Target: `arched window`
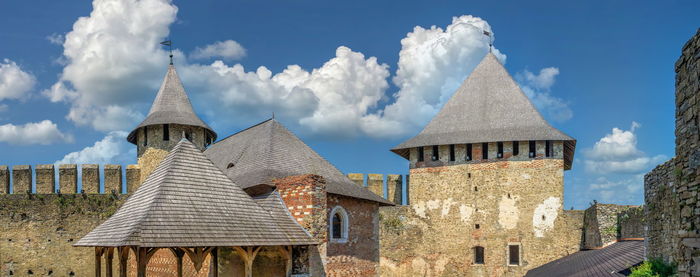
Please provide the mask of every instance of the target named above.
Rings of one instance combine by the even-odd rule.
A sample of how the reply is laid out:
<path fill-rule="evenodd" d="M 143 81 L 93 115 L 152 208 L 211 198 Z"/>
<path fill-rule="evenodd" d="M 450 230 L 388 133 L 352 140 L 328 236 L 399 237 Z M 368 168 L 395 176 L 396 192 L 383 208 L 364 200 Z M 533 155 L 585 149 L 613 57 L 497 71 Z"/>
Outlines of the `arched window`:
<path fill-rule="evenodd" d="M 332 209 L 330 216 L 330 232 L 331 242 L 336 242 L 343 243 L 347 241 L 348 237 L 348 229 L 349 225 L 347 212 L 341 206 L 337 206 Z"/>

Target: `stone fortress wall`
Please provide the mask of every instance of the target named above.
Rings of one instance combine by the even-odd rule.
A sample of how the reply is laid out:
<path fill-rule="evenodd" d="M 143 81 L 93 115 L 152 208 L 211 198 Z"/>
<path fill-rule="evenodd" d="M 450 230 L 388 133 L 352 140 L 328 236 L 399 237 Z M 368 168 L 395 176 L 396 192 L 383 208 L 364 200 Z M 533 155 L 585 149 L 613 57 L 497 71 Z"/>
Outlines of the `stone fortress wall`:
<path fill-rule="evenodd" d="M 0 166 L 0 235 L 0 276 L 94 276 L 94 249 L 71 247 L 75 242 L 114 213 L 126 198 L 125 194 L 134 191 L 139 184 L 140 172 L 138 166 L 130 165 L 125 168 L 119 165 L 105 165 L 101 168 L 95 164 L 85 164 L 80 166 L 80 175 L 77 164 L 56 165 L 37 165 L 33 171 L 30 165 Z M 78 192 L 79 184 L 82 184 L 82 189 Z"/>
<path fill-rule="evenodd" d="M 700 198 L 698 194 L 700 187 L 700 121 L 700 28 L 697 33 L 683 46 L 681 55 L 675 64 L 676 80 L 675 102 L 676 106 L 675 134 L 676 138 L 675 157 L 667 162 L 658 166 L 645 176 L 645 217 L 648 223 L 647 230 L 648 245 L 647 254 L 649 258 L 659 258 L 677 263 L 679 276 L 700 276 Z"/>

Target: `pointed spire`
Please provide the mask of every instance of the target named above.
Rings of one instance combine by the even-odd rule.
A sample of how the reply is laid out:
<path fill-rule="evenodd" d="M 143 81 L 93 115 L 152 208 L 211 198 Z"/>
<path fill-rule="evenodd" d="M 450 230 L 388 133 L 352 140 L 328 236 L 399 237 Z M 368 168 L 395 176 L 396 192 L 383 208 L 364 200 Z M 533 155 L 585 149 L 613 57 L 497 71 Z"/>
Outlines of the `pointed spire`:
<path fill-rule="evenodd" d="M 136 131 L 140 128 L 145 126 L 161 124 L 178 124 L 201 127 L 207 130 L 212 136 L 212 140 L 216 140 L 216 133 L 196 115 L 187 94 L 173 65 L 169 65 L 167 73 L 145 120 L 132 131 L 127 138 L 130 143 L 136 143 Z"/>

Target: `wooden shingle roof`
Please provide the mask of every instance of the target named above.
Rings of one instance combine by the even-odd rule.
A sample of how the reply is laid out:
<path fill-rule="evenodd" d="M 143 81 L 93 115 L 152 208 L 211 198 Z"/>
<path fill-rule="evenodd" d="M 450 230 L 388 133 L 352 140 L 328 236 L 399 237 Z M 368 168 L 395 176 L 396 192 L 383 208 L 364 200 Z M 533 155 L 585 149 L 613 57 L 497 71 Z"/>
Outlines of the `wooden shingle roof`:
<path fill-rule="evenodd" d="M 127 140 L 132 143 L 136 144 L 136 134 L 138 129 L 149 125 L 172 124 L 178 124 L 201 127 L 207 130 L 213 141 L 218 135 L 203 121 L 196 115 L 194 111 L 188 96 L 173 65 L 169 65 L 167 73 L 157 94 L 149 112 L 146 118 L 127 136 Z"/>
<path fill-rule="evenodd" d="M 226 176 L 199 150 L 191 142 L 182 139 L 139 188 L 133 193 L 116 213 L 77 242 L 74 246 L 102 246 L 181 247 L 232 246 L 289 245 L 305 245 L 318 243 L 288 217 L 275 216 L 261 206 Z"/>
<path fill-rule="evenodd" d="M 378 202 L 383 205 L 393 205 L 393 204 L 363 187 L 356 185 L 337 169 L 276 120 L 269 119 L 217 142 L 213 144 L 204 152 L 210 160 L 235 182 L 245 188 L 261 184 L 273 185 L 275 179 L 304 174 L 314 174 L 324 177 L 327 183 L 327 192 L 334 194 Z"/>
<path fill-rule="evenodd" d="M 438 145 L 477 143 L 509 141 L 544 140 L 563 140 L 565 145 L 564 154 L 565 168 L 570 169 L 574 153 L 576 140 L 551 126 L 543 118 L 504 67 L 492 53 L 488 53 L 438 113 L 419 134 L 395 147 L 391 150 L 408 160 L 409 148 Z"/>

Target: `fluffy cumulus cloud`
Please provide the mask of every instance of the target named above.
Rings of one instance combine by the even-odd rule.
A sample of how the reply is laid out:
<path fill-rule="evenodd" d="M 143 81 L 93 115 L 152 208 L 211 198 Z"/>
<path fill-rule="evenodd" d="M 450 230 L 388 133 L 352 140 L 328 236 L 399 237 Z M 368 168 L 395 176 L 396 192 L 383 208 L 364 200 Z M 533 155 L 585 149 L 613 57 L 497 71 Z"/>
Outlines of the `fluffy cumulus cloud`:
<path fill-rule="evenodd" d="M 629 130 L 624 130 L 617 128 L 613 128 L 611 133 L 607 134 L 597 142 L 592 148 L 584 149 L 583 152 L 585 156 L 584 164 L 587 171 L 593 173 L 603 174 L 614 173 L 629 173 L 631 174 L 643 172 L 666 159 L 665 155 L 659 155 L 652 157 L 647 155 L 637 148 L 637 138 L 635 132 L 641 125 L 633 121 Z"/>
<path fill-rule="evenodd" d="M 23 125 L 18 125 L 10 124 L 0 125 L 0 142 L 3 142 L 15 145 L 21 145 L 38 144 L 45 145 L 63 142 L 73 142 L 73 137 L 60 131 L 55 123 L 49 120 L 44 120 L 44 121 L 33 123 L 27 123 Z"/>
<path fill-rule="evenodd" d="M 417 27 L 402 40 L 398 66 L 392 80 L 399 89 L 390 96 L 388 79 L 392 76 L 388 65 L 344 46 L 338 47 L 334 56 L 318 68 L 305 69 L 297 65 L 290 65 L 281 72 L 275 73 L 263 66 L 248 72 L 241 64 L 228 64 L 224 61 L 245 56 L 245 49 L 235 41 L 228 40 L 197 48 L 189 55 L 190 59 L 221 58 L 209 64 L 192 63 L 180 52 L 176 50 L 176 66 L 195 103 L 207 103 L 207 107 L 196 107 L 201 111 L 205 111 L 217 118 L 247 118 L 258 121 L 273 111 L 310 134 L 343 137 L 363 135 L 382 137 L 408 134 L 423 126 L 441 107 L 489 49 L 489 40 L 483 31 L 493 32 L 486 21 L 474 16 L 460 16 L 444 29 L 434 26 L 427 28 Z M 91 14 L 78 20 L 63 41 L 65 66 L 59 80 L 43 93 L 54 102 L 64 101 L 71 105 L 67 118 L 79 125 L 85 125 L 101 131 L 127 130 L 143 118 L 143 114 L 159 84 L 167 61 L 167 53 L 158 46 L 167 36 L 169 27 L 176 19 L 177 8 L 168 0 L 95 0 Z M 504 62 L 506 57 L 494 48 L 494 53 Z M 217 122 L 219 126 L 234 122 Z"/>
<path fill-rule="evenodd" d="M 24 71 L 14 62 L 8 59 L 4 59 L 0 64 L 0 101 L 7 99 L 20 99 L 25 98 L 36 83 L 36 78 L 30 73 Z"/>
<path fill-rule="evenodd" d="M 158 79 L 162 77 L 163 65 L 167 63 L 167 53 L 159 48 L 159 43 L 168 33 L 170 24 L 175 20 L 177 8 L 168 1 L 154 0 L 95 0 L 93 4 L 93 10 L 89 16 L 80 18 L 75 22 L 71 31 L 66 34 L 63 44 L 63 59 L 66 64 L 58 81 L 43 93 L 55 102 L 64 101 L 71 104 L 68 118 L 79 125 L 86 125 L 102 131 L 129 129 L 139 122 L 136 121 L 144 116 L 140 113 L 150 95 L 144 92 L 156 90 L 159 84 Z"/>
<path fill-rule="evenodd" d="M 516 74 L 516 78 L 520 84 L 523 91 L 538 109 L 549 119 L 560 122 L 566 121 L 573 117 L 573 112 L 570 108 L 568 102 L 560 98 L 551 95 L 551 88 L 554 84 L 559 73 L 559 69 L 555 67 L 548 67 L 542 69 L 536 74 L 528 70 L 524 70 Z"/>
<path fill-rule="evenodd" d="M 200 59 L 221 58 L 227 60 L 236 60 L 245 57 L 246 51 L 244 47 L 237 42 L 233 40 L 227 40 L 225 41 L 219 41 L 209 45 L 202 47 L 197 47 L 190 55 L 191 58 L 196 59 Z"/>
<path fill-rule="evenodd" d="M 110 132 L 102 139 L 94 143 L 94 145 L 86 147 L 80 151 L 72 152 L 66 155 L 60 160 L 55 162 L 58 164 L 75 163 L 77 164 L 90 163 L 108 164 L 109 163 L 126 164 L 133 163 L 136 156 L 135 148 L 126 141 L 127 132 L 115 131 L 114 132 Z"/>

